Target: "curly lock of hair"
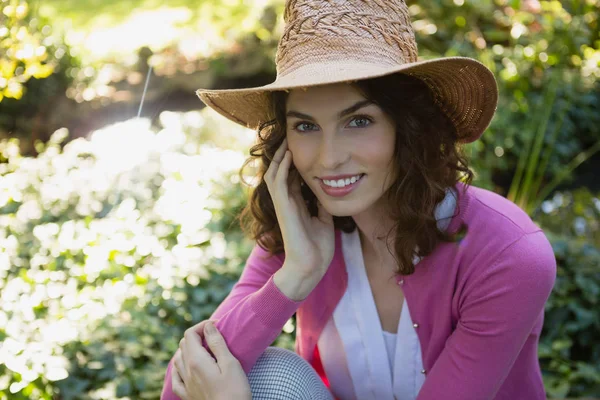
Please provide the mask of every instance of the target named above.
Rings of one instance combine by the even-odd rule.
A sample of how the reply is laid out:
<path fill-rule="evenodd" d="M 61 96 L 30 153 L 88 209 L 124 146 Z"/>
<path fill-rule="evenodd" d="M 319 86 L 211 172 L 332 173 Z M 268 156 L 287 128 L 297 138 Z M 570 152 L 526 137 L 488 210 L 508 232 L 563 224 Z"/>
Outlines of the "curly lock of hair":
<path fill-rule="evenodd" d="M 474 175 L 470 169 L 455 127 L 451 121 L 436 104 L 431 92 L 425 83 L 419 79 L 405 74 L 394 74 L 388 76 L 358 81 L 350 83 L 365 97 L 378 105 L 395 123 L 397 135 L 393 162 L 397 179 L 384 194 L 389 209 L 388 214 L 393 223 L 392 229 L 387 233 L 385 243 L 394 243 L 394 251 L 389 250 L 397 262 L 397 273 L 403 275 L 414 274 L 413 256 L 424 257 L 432 253 L 440 242 L 456 242 L 468 229 L 464 224 L 454 233 L 439 230 L 434 214 L 436 206 L 445 198 L 446 190 L 460 181 L 466 186 L 470 185 Z M 250 156 L 244 163 L 239 174 L 242 182 L 252 188 L 249 201 L 238 217 L 243 232 L 271 254 L 283 252 L 284 246 L 273 203 L 265 181 L 264 176 L 276 151 L 286 136 L 286 105 L 288 94 L 284 90 L 271 93 L 271 114 L 275 118 L 262 124 L 258 131 L 258 141 L 250 150 Z M 302 185 L 302 194 L 312 217 L 317 215 L 317 198 L 307 185 Z M 358 227 L 351 216 L 339 217 L 333 216 L 335 228 L 349 233 Z M 243 172 L 250 163 L 256 165 L 258 160 L 258 183 L 255 187 L 244 180 Z M 391 238 L 392 231 L 396 236 Z"/>

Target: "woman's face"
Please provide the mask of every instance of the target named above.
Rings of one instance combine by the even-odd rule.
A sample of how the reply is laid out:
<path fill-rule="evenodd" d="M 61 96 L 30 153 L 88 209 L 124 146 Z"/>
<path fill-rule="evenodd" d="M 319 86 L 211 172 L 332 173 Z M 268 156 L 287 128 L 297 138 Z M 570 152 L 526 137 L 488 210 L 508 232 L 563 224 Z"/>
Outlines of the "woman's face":
<path fill-rule="evenodd" d="M 393 182 L 392 159 L 395 147 L 395 127 L 391 118 L 376 105 L 370 102 L 351 85 L 344 83 L 292 90 L 288 97 L 286 108 L 286 133 L 288 140 L 288 146 L 293 156 L 293 161 L 300 175 L 329 213 L 335 216 L 354 216 L 367 210 L 374 206 Z M 360 177 L 358 181 L 347 185 L 349 177 L 352 181 Z"/>

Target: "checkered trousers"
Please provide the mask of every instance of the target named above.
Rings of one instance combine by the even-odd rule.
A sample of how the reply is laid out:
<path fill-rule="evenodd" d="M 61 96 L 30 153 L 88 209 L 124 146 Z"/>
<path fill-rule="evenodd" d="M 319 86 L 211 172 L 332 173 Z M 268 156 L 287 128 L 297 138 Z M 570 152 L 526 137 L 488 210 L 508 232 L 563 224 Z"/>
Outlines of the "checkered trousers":
<path fill-rule="evenodd" d="M 333 400 L 333 397 L 311 365 L 295 353 L 286 349 L 274 347 L 268 347 L 248 375 L 253 400 Z"/>

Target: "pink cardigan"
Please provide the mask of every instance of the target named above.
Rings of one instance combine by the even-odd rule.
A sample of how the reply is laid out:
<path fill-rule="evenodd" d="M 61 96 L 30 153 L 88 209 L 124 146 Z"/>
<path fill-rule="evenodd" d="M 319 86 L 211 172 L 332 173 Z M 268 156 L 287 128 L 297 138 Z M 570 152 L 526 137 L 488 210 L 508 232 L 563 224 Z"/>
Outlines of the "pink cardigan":
<path fill-rule="evenodd" d="M 468 224 L 468 232 L 459 243 L 441 243 L 434 252 L 418 263 L 414 274 L 396 278 L 402 286 L 421 345 L 426 378 L 417 400 L 546 400 L 537 353 L 539 338 L 544 318 L 544 307 L 556 280 L 556 263 L 552 248 L 541 229 L 515 204 L 490 191 L 459 183 L 458 207 L 447 230 L 455 232 L 462 222 Z M 336 247 L 332 263 L 321 281 L 305 300 L 296 303 L 283 295 L 274 284 L 272 276 L 284 263 L 284 253 L 271 256 L 257 245 L 253 250 L 239 281 L 211 318 L 222 333 L 232 353 L 248 373 L 262 353 L 277 338 L 287 320 L 297 311 L 297 329 L 296 352 L 320 372 L 325 382 L 316 346 L 320 333 L 346 289 L 347 277 L 341 246 L 341 233 L 336 231 Z M 171 389 L 171 361 L 167 370 L 162 400 L 178 399 Z"/>

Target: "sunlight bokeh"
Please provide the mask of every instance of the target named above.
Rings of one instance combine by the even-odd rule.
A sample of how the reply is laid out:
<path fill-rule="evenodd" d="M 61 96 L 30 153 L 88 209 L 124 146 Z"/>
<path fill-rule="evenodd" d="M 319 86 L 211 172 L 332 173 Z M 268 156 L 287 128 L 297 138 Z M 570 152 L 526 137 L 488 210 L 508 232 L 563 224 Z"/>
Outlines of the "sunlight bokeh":
<path fill-rule="evenodd" d="M 162 129 L 153 129 L 147 119 L 135 119 L 109 126 L 66 144 L 62 150 L 58 147 L 68 133 L 64 130 L 57 131 L 44 151 L 36 158 L 22 158 L 15 142 L 2 143 L 1 155 L 11 160 L 11 172 L 4 163 L 0 184 L 0 210 L 19 202 L 20 206 L 15 214 L 0 214 L 0 326 L 5 326 L 5 339 L 0 346 L 0 363 L 21 376 L 21 380 L 4 387 L 8 382 L 6 376 L 0 380 L 0 389 L 16 393 L 42 377 L 52 382 L 69 377 L 68 367 L 72 361 L 65 357 L 63 346 L 74 341 L 85 342 L 90 327 L 107 318 L 126 321 L 129 317 L 123 306 L 129 298 L 141 303 L 151 301 L 145 288 L 148 281 L 154 281 L 160 286 L 164 299 L 170 298 L 172 290 L 186 282 L 196 283 L 209 277 L 205 266 L 208 259 L 223 259 L 228 255 L 223 234 L 211 232 L 206 226 L 213 220 L 213 211 L 223 208 L 220 190 L 240 168 L 246 156 L 239 150 L 248 147 L 254 140 L 253 132 L 235 126 L 213 112 L 192 112 L 186 113 L 163 112 L 160 117 Z M 197 135 L 216 124 L 224 124 L 231 133 L 228 139 Z M 130 268 L 131 272 L 118 279 L 114 268 Z M 221 140 L 230 140 L 230 149 L 214 146 Z M 15 267 L 22 267 L 20 276 L 8 279 Z M 166 240 L 176 229 L 175 242 Z M 112 398 L 117 395 L 112 391 L 101 392 Z M 103 218 L 89 219 L 90 214 Z"/>

